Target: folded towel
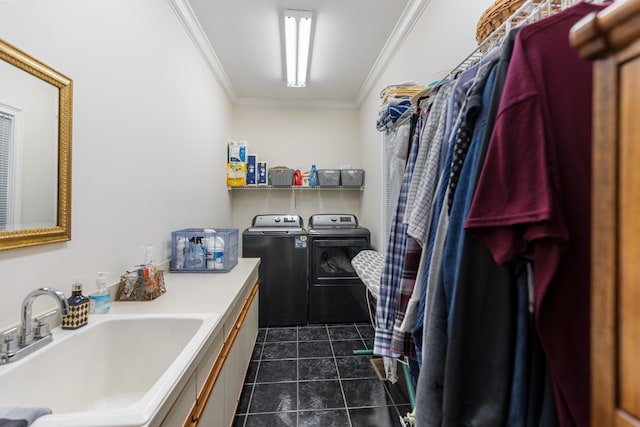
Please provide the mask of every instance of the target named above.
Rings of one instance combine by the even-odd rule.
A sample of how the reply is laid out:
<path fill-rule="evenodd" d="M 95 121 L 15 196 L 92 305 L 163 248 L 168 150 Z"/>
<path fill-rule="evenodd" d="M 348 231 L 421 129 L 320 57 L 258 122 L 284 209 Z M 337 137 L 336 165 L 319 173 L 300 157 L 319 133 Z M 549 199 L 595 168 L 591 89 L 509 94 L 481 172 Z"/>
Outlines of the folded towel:
<path fill-rule="evenodd" d="M 38 418 L 44 415 L 47 415 L 52 413 L 51 409 L 36 407 L 31 408 L 21 407 L 0 407 L 0 427 L 26 427 L 30 425 Z"/>

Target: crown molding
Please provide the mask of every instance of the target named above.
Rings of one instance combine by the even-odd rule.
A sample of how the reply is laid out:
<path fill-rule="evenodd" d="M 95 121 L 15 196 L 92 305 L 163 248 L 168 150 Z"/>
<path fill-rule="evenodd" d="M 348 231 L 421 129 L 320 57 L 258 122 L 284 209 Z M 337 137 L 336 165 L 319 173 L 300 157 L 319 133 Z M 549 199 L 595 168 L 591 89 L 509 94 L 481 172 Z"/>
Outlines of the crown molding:
<path fill-rule="evenodd" d="M 225 91 L 234 104 L 237 100 L 237 94 L 233 85 L 213 49 L 196 16 L 187 0 L 167 0 L 203 58 L 214 75 L 219 81 Z"/>
<path fill-rule="evenodd" d="M 386 43 L 355 98 L 355 105 L 360 106 L 391 61 L 393 57 L 412 29 L 415 24 L 430 1 L 431 0 L 411 0 L 407 5 Z"/>

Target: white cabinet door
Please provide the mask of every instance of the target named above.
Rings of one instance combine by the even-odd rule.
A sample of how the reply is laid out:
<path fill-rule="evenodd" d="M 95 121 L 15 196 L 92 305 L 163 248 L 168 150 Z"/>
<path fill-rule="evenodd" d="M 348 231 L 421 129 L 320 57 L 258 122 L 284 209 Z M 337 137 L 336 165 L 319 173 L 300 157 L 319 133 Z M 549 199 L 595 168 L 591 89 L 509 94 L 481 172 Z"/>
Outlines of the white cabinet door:
<path fill-rule="evenodd" d="M 182 426 L 185 420 L 190 416 L 190 412 L 193 406 L 197 396 L 196 389 L 196 376 L 194 372 L 187 382 L 167 415 L 160 425 L 160 427 L 171 427 Z"/>
<path fill-rule="evenodd" d="M 226 427 L 230 426 L 230 423 L 226 421 L 225 416 L 225 369 L 223 368 L 214 387 L 200 418 L 198 425 L 205 427 Z"/>
<path fill-rule="evenodd" d="M 255 344 L 258 332 L 259 310 L 259 291 L 255 295 L 249 308 L 244 322 L 242 328 L 241 332 L 243 348 L 242 351 L 242 358 L 246 363 L 248 367 Z"/>
<path fill-rule="evenodd" d="M 214 374 L 218 375 L 214 386 L 198 422 L 198 426 L 215 427 L 227 427 L 232 424 L 246 373 L 252 354 L 258 329 L 258 302 L 257 287 L 254 287 L 246 299 L 240 301 L 241 308 L 233 307 L 231 312 L 236 313 L 235 323 L 229 319 L 225 324 L 225 329 L 229 332 L 215 363 L 222 364 L 220 371 Z M 199 366 L 200 370 L 206 369 L 210 371 L 211 367 Z"/>
<path fill-rule="evenodd" d="M 240 343 L 237 339 L 232 347 L 223 369 L 225 377 L 224 385 L 225 395 L 224 416 L 225 414 L 225 425 L 230 425 L 236 410 L 244 377 L 243 363 L 240 357 Z"/>

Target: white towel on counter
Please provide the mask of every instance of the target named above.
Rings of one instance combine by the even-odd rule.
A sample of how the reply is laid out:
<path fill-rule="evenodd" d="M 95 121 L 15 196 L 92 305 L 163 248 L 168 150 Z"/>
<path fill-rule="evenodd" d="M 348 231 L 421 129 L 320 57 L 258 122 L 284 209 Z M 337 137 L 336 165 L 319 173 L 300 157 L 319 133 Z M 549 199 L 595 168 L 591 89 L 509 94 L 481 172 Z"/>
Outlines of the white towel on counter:
<path fill-rule="evenodd" d="M 0 407 L 0 427 L 27 427 L 33 423 L 38 418 L 52 413 L 51 409 L 39 407 Z"/>

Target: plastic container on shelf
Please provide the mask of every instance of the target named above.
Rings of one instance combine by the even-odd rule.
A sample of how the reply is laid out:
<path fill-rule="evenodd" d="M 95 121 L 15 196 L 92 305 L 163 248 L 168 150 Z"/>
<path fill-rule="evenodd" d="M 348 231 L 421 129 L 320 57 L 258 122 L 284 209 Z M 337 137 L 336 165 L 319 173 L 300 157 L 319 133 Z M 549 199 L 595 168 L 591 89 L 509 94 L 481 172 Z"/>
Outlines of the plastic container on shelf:
<path fill-rule="evenodd" d="M 310 187 L 314 187 L 318 186 L 318 176 L 316 166 L 314 163 L 311 167 L 310 175 L 309 180 L 309 185 Z"/>
<path fill-rule="evenodd" d="M 277 166 L 269 168 L 268 173 L 268 181 L 269 185 L 274 186 L 280 186 L 285 187 L 292 186 L 293 182 L 293 178 L 294 170 L 290 168 L 281 166 Z"/>
<path fill-rule="evenodd" d="M 338 169 L 318 169 L 317 171 L 318 179 L 318 183 L 320 187 L 336 187 L 340 186 L 341 171 Z"/>
<path fill-rule="evenodd" d="M 343 187 L 362 187 L 364 183 L 364 169 L 341 169 L 341 182 Z"/>

